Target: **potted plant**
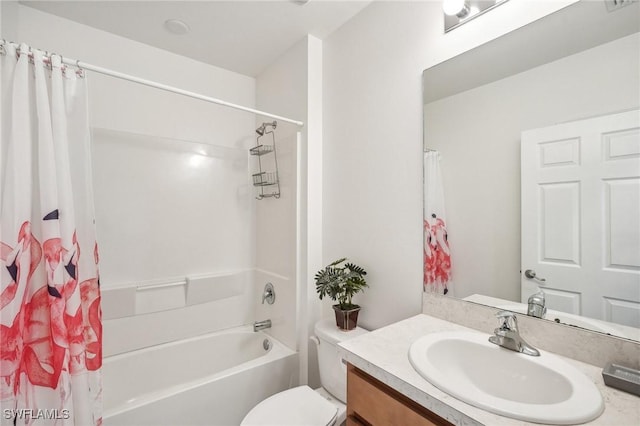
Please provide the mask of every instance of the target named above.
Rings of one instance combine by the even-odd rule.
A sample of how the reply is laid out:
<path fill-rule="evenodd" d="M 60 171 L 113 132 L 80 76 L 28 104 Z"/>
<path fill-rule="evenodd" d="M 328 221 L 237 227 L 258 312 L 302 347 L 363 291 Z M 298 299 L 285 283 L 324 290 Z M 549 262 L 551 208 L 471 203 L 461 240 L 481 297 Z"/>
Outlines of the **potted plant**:
<path fill-rule="evenodd" d="M 352 297 L 357 293 L 364 290 L 368 286 L 364 277 L 367 273 L 364 269 L 352 263 L 346 262 L 347 258 L 342 258 L 335 261 L 319 271 L 315 274 L 316 290 L 321 300 L 326 296 L 338 303 L 332 306 L 335 312 L 337 326 L 343 330 L 350 330 L 355 328 L 357 324 L 357 319 L 360 306 L 352 303 Z"/>

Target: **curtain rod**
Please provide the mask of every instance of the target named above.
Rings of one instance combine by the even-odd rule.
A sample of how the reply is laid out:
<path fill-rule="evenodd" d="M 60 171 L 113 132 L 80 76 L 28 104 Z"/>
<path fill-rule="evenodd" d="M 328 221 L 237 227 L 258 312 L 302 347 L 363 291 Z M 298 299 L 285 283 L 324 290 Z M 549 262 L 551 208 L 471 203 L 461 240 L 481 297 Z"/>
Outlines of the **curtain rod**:
<path fill-rule="evenodd" d="M 304 126 L 303 122 L 251 108 L 232 103 L 219 99 L 192 92 L 171 86 L 118 72 L 83 62 L 63 57 L 62 62 L 68 65 L 75 66 L 82 69 L 137 83 L 158 89 L 178 94 L 243 111 L 253 113 L 257 115 L 263 116 L 294 124 L 298 126 Z"/>
<path fill-rule="evenodd" d="M 301 127 L 305 125 L 303 122 L 251 108 L 232 103 L 219 99 L 156 82 L 94 65 L 59 55 L 63 63 L 67 65 L 74 66 L 82 70 L 86 70 L 129 81 L 170 92 L 209 102 L 262 116 L 267 117 L 294 124 Z M 19 45 L 0 39 L 0 46 L 11 43 L 19 50 Z"/>

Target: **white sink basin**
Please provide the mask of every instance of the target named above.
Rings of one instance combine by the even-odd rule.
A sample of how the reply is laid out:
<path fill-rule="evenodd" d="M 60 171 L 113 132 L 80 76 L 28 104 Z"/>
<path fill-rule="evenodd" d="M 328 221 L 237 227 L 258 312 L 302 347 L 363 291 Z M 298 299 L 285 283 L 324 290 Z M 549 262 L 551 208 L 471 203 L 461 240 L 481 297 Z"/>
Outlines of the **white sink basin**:
<path fill-rule="evenodd" d="M 469 404 L 500 415 L 530 422 L 552 424 L 576 424 L 593 420 L 601 414 L 604 408 L 602 396 L 593 382 L 581 372 L 558 357 L 543 351 L 539 357 L 526 355 L 509 350 L 488 342 L 488 335 L 471 332 L 442 332 L 427 335 L 415 341 L 409 351 L 410 362 L 419 374 L 441 390 Z"/>

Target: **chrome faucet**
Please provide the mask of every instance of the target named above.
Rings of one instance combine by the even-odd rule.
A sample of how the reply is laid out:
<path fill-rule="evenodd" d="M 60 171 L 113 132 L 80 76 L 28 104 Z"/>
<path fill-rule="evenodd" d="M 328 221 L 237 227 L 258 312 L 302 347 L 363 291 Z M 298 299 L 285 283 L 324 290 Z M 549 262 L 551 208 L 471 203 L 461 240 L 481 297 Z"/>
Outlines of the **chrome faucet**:
<path fill-rule="evenodd" d="M 544 318 L 547 310 L 545 303 L 545 297 L 544 293 L 541 289 L 540 291 L 532 295 L 528 299 L 528 306 L 527 315 L 539 318 Z"/>
<path fill-rule="evenodd" d="M 539 351 L 531 346 L 520 336 L 517 325 L 517 319 L 514 313 L 509 311 L 499 311 L 496 315 L 500 321 L 500 326 L 494 330 L 494 336 L 489 337 L 490 342 L 507 349 L 522 353 L 527 355 L 536 356 L 540 355 Z"/>
<path fill-rule="evenodd" d="M 272 324 L 271 319 L 266 319 L 268 320 L 256 321 L 254 322 L 253 327 L 254 332 L 255 332 L 269 328 L 271 328 Z"/>
<path fill-rule="evenodd" d="M 268 304 L 272 304 L 275 302 L 275 298 L 276 296 L 274 287 L 272 283 L 269 282 L 265 285 L 262 297 L 262 304 L 264 304 L 266 299 Z"/>

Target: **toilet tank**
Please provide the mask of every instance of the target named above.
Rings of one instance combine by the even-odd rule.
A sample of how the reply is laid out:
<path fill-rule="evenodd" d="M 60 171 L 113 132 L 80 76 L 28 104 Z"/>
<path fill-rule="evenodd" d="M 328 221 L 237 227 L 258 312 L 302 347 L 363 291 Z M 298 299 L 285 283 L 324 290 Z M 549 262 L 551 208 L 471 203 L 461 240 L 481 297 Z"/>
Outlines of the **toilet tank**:
<path fill-rule="evenodd" d="M 315 326 L 315 334 L 320 343 L 317 345 L 320 377 L 322 387 L 342 402 L 346 404 L 346 367 L 338 353 L 337 348 L 337 343 L 368 333 L 368 331 L 358 327 L 352 330 L 346 331 L 340 330 L 336 325 L 334 318 L 318 321 Z"/>

